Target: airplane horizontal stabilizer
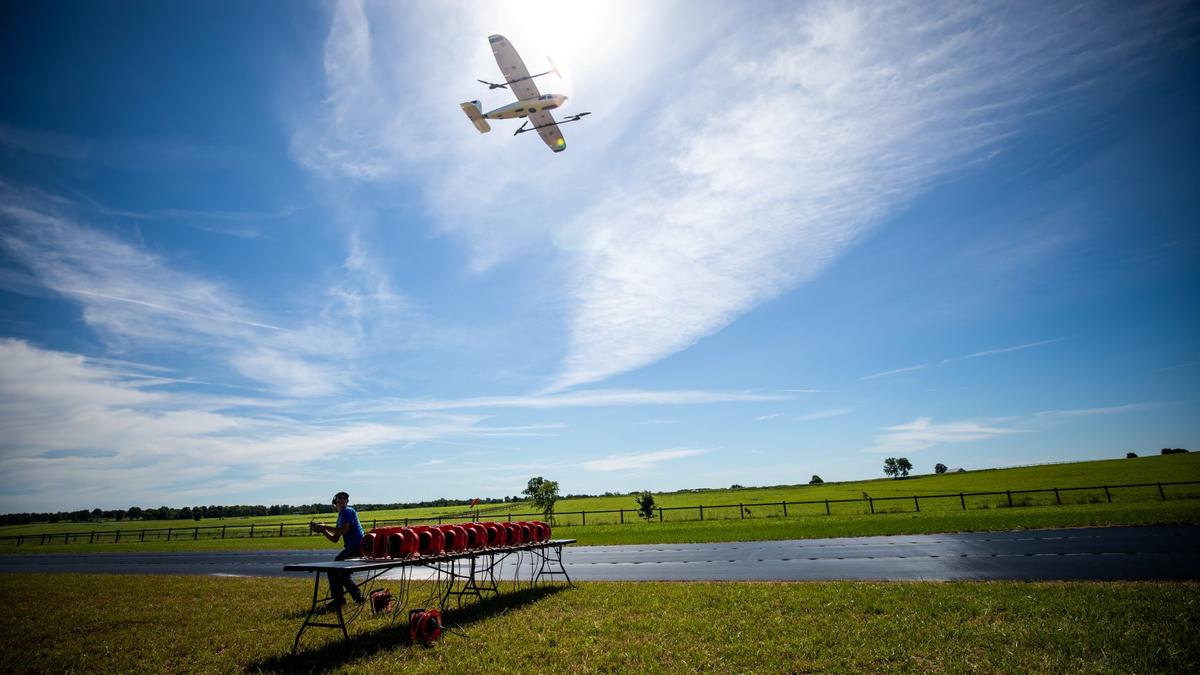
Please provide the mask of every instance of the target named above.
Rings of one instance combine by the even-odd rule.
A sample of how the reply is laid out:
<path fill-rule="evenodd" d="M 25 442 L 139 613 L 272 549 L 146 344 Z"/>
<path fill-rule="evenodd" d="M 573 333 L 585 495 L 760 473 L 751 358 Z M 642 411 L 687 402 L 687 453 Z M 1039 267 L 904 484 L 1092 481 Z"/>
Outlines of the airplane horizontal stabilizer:
<path fill-rule="evenodd" d="M 479 101 L 469 101 L 460 104 L 462 109 L 480 133 L 488 133 L 492 128 L 483 116 Z"/>

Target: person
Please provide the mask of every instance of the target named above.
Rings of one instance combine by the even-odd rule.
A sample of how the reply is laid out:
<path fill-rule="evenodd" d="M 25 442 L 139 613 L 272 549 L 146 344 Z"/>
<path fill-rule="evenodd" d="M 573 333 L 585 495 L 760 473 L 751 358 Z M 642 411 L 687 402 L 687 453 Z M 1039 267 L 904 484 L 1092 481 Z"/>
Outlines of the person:
<path fill-rule="evenodd" d="M 331 527 L 321 523 L 314 522 L 310 523 L 311 530 L 321 534 L 334 543 L 343 542 L 343 549 L 334 559 L 338 561 L 359 557 L 361 544 L 364 534 L 355 509 L 349 506 L 349 493 L 340 490 L 331 501 L 337 510 L 338 516 L 335 526 Z M 361 604 L 364 600 L 363 594 L 347 572 L 329 572 L 328 576 L 334 605 L 344 605 L 346 591 L 356 603 Z"/>

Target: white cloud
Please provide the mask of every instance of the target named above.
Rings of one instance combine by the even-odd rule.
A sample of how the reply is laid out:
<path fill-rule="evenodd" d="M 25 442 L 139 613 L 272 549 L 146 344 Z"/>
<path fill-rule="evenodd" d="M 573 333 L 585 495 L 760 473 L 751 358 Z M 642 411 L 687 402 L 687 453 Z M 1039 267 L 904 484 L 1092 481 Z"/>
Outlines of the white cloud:
<path fill-rule="evenodd" d="M 1049 418 L 1068 418 L 1115 414 L 1121 414 L 1141 411 L 1157 407 L 1159 403 L 1136 403 L 1123 405 L 1080 409 L 1054 410 L 1042 411 L 1035 414 L 1036 417 Z"/>
<path fill-rule="evenodd" d="M 389 276 L 354 232 L 348 236 L 346 257 L 341 267 L 332 270 L 324 293 L 304 294 L 295 313 L 303 317 L 300 324 L 289 326 L 273 316 L 280 311 L 256 309 L 226 284 L 179 270 L 161 256 L 58 213 L 63 204 L 41 197 L 31 199 L 8 189 L 0 190 L 0 217 L 7 225 L 0 235 L 0 249 L 32 275 L 10 290 L 27 293 L 37 285 L 80 305 L 83 320 L 116 350 L 149 346 L 217 358 L 237 372 L 289 396 L 322 396 L 345 390 L 354 381 L 358 360 L 401 346 L 412 310 L 407 301 L 391 288 Z M 366 367 L 377 373 L 377 362 Z"/>
<path fill-rule="evenodd" d="M 916 452 L 937 445 L 975 441 L 1019 432 L 1015 429 L 998 427 L 975 421 L 960 421 L 937 424 L 928 417 L 919 417 L 910 422 L 885 428 L 886 433 L 877 436 L 873 445 L 866 452 L 885 453 L 897 453 Z"/>
<path fill-rule="evenodd" d="M 1102 83 L 1114 93 L 1135 79 L 1139 49 L 1182 33 L 1175 5 L 1117 6 L 1095 11 L 1052 5 L 991 6 L 942 3 L 863 2 L 794 4 L 770 14 L 716 3 L 605 3 L 588 7 L 515 3 L 392 7 L 350 2 L 337 7 L 325 50 L 326 100 L 317 116 L 298 125 L 292 147 L 303 163 L 321 175 L 368 182 L 406 174 L 422 183 L 439 230 L 455 234 L 471 251 L 471 271 L 485 273 L 520 255 L 556 250 L 556 262 L 540 272 L 565 293 L 568 345 L 548 390 L 561 391 L 654 363 L 719 330 L 752 308 L 818 275 L 889 215 L 951 173 L 991 159 L 1033 117 L 1085 100 L 1079 94 Z M 546 80 L 598 114 L 568 131 L 568 152 L 553 156 L 537 142 L 498 133 L 479 136 L 450 103 L 431 116 L 426 105 L 453 91 L 499 104 L 506 96 L 474 88 L 473 78 L 494 79 L 495 65 L 482 37 L 499 31 L 511 38 L 532 70 L 550 52 L 570 75 L 566 81 Z M 662 40 L 663 25 L 671 26 L 671 40 Z"/>
<path fill-rule="evenodd" d="M 562 425 L 499 426 L 486 424 L 483 415 L 399 414 L 374 420 L 313 420 L 292 415 L 288 402 L 275 399 L 222 398 L 174 391 L 157 378 L 147 378 L 110 362 L 94 361 L 79 355 L 40 349 L 20 340 L 0 339 L 0 456 L 0 511 L 13 511 L 177 502 L 182 494 L 200 494 L 211 500 L 256 485 L 261 488 L 286 484 L 285 476 L 304 476 L 318 462 L 358 455 L 403 453 L 414 444 L 448 439 L 540 435 Z"/>
<path fill-rule="evenodd" d="M 1024 350 L 1047 345 L 1065 340 L 1068 338 L 1055 338 L 1053 339 L 1045 340 L 1013 346 L 983 351 L 965 355 L 958 359 L 970 359 L 1007 353 Z"/>
<path fill-rule="evenodd" d="M 84 318 L 91 326 L 113 337 L 175 342 L 188 335 L 202 341 L 213 338 L 242 339 L 256 329 L 277 332 L 287 330 L 255 317 L 221 285 L 175 271 L 159 257 L 93 229 L 87 228 L 47 211 L 9 202 L 0 204 L 0 214 L 9 224 L 0 238 L 0 244 L 9 255 L 26 267 L 48 288 L 84 306 Z"/>
<path fill-rule="evenodd" d="M 680 390 L 635 390 L 593 389 L 562 393 L 508 396 L 472 397 L 460 399 L 389 399 L 341 406 L 338 410 L 343 413 L 363 413 L 397 411 L 406 412 L 463 409 L 506 408 L 549 409 L 556 408 L 659 405 L 691 405 L 738 402 L 762 402 L 788 400 L 795 397 L 782 393 L 739 391 Z"/>
<path fill-rule="evenodd" d="M 983 15 L 984 6 L 894 3 L 820 4 L 806 5 L 790 18 L 771 17 L 776 26 L 746 25 L 745 31 L 721 35 L 691 71 L 677 74 L 690 87 L 648 128 L 667 131 L 651 145 L 666 153 L 648 153 L 627 169 L 629 180 L 605 193 L 571 225 L 583 246 L 571 263 L 574 276 L 569 348 L 554 386 L 564 389 L 650 364 L 726 326 L 750 308 L 816 276 L 885 217 L 943 175 L 991 157 L 1034 108 L 1044 110 L 1068 86 L 1090 77 L 1090 69 L 1116 65 L 1145 34 L 1123 34 L 1118 20 L 1051 10 Z M 682 110 L 691 111 L 686 124 L 672 123 Z"/>
<path fill-rule="evenodd" d="M 829 409 L 816 411 L 799 416 L 795 419 L 799 421 L 813 421 L 832 418 L 842 416 L 849 414 L 853 410 L 846 408 L 839 408 L 835 409 Z"/>
<path fill-rule="evenodd" d="M 631 471 L 652 469 L 664 462 L 692 457 L 705 453 L 705 450 L 697 449 L 682 448 L 628 455 L 617 455 L 595 460 L 588 461 L 583 464 L 584 468 L 590 471 Z"/>
<path fill-rule="evenodd" d="M 916 452 L 937 445 L 967 442 L 997 437 L 1015 433 L 1027 433 L 1040 431 L 1050 424 L 1081 417 L 1133 413 L 1158 407 L 1160 403 L 1147 402 L 1104 407 L 1042 411 L 1031 414 L 992 419 L 987 421 L 966 420 L 937 424 L 929 417 L 919 417 L 908 423 L 883 428 L 885 433 L 877 435 L 872 446 L 865 452 L 884 453 Z"/>
<path fill-rule="evenodd" d="M 342 375 L 333 367 L 318 365 L 274 349 L 259 348 L 252 351 L 238 353 L 231 358 L 231 364 L 241 373 L 251 379 L 265 383 L 272 389 L 285 395 L 301 397 L 329 395 L 341 390 L 345 383 Z"/>
<path fill-rule="evenodd" d="M 1030 349 L 1060 342 L 1069 338 L 1056 338 L 1034 342 L 977 352 L 965 355 L 945 358 L 935 364 L 939 366 L 945 366 L 965 360 L 992 356 Z M 876 379 L 907 373 L 929 368 L 931 364 L 921 364 L 912 366 L 890 370 L 857 378 L 861 381 Z"/>
<path fill-rule="evenodd" d="M 869 380 L 887 377 L 916 371 L 927 368 L 927 364 L 921 364 L 917 365 L 889 370 L 865 376 L 859 378 L 859 380 Z"/>

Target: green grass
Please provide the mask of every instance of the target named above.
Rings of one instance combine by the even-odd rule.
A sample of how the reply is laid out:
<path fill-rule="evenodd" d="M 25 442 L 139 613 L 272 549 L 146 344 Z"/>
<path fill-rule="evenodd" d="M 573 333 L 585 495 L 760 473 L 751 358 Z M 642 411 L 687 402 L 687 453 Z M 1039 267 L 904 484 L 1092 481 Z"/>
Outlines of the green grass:
<path fill-rule="evenodd" d="M 659 507 L 705 507 L 705 523 L 697 524 L 700 509 L 664 510 L 657 530 L 639 530 L 633 501 L 629 496 L 561 500 L 557 507 L 557 533 L 588 543 L 640 543 L 662 535 L 661 541 L 718 541 L 806 536 L 833 536 L 1088 525 L 1148 524 L 1158 522 L 1200 522 L 1195 507 L 1182 504 L 1200 497 L 1200 485 L 1165 487 L 1168 501 L 1160 501 L 1157 487 L 1080 491 L 1012 496 L 1015 509 L 1009 508 L 1007 495 L 958 498 L 960 493 L 1200 480 L 1200 453 L 1058 464 L 834 484 L 656 494 Z M 268 536 L 207 541 L 149 541 L 142 543 L 16 546 L 14 541 L 0 541 L 0 552 L 140 550 L 224 550 L 328 547 L 319 536 L 283 537 Z M 81 533 L 85 543 L 89 532 L 120 530 L 134 538 L 141 529 L 174 528 L 188 537 L 191 527 L 255 525 L 265 534 L 277 533 L 280 523 L 303 523 L 308 519 L 295 516 L 266 517 L 199 521 L 147 521 L 81 524 L 66 523 L 0 527 L 0 536 Z M 415 523 L 462 512 L 462 507 L 360 513 L 364 526 L 369 529 L 373 521 L 408 517 Z M 481 518 L 502 520 L 510 513 L 528 513 L 530 504 L 522 503 L 504 506 L 491 505 Z M 887 501 L 882 498 L 945 493 L 948 497 L 920 500 L 920 514 L 913 518 L 916 505 L 909 499 Z M 830 517 L 822 500 L 861 499 L 865 492 L 875 499 L 873 516 L 866 502 L 830 503 Z M 584 528 L 578 510 L 626 509 L 624 513 L 590 513 Z M 711 508 L 724 504 L 742 505 L 750 517 L 742 521 L 743 507 Z M 1060 500 L 1065 506 L 1044 509 Z M 781 502 L 789 501 L 785 519 Z M 1110 497 L 1116 508 L 1105 508 Z"/>
<path fill-rule="evenodd" d="M 1200 500 L 1172 500 L 1164 502 L 1105 503 L 1058 506 L 1005 508 L 950 512 L 892 513 L 776 518 L 760 518 L 665 522 L 633 522 L 623 525 L 606 524 L 554 528 L 553 537 L 577 539 L 580 545 L 746 541 L 974 531 L 989 531 L 1067 527 L 1200 523 Z M 67 553 L 313 549 L 331 551 L 335 547 L 319 536 L 274 538 L 130 543 L 27 545 L 16 547 L 11 544 L 0 550 L 6 553 Z"/>
<path fill-rule="evenodd" d="M 299 656 L 288 655 L 307 603 L 310 581 L 275 579 L 76 575 L 0 575 L 0 595 L 9 611 L 0 614 L 0 672 L 124 672 L 529 672 L 852 672 L 892 670 L 930 672 L 1196 672 L 1200 665 L 1200 584 L 1190 583 L 582 583 L 574 588 L 511 592 L 445 615 L 465 636 L 451 634 L 432 649 L 409 644 L 405 630 L 364 614 L 352 625 L 349 645 L 329 630 L 315 629 L 306 635 Z"/>

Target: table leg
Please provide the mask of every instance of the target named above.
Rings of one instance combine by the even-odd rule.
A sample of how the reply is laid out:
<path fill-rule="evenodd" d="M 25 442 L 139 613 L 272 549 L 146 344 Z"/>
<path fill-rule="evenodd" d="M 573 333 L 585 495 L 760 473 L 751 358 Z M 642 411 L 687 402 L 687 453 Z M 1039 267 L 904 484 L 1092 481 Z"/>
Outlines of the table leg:
<path fill-rule="evenodd" d="M 319 592 L 321 572 L 314 572 L 314 584 L 311 605 L 303 623 L 295 639 L 292 652 L 293 656 L 297 652 L 299 643 L 304 632 L 310 627 L 319 627 L 340 628 L 345 640 L 349 640 L 341 605 L 335 605 L 338 620 L 337 624 L 314 622 L 313 617 L 318 610 L 318 606 L 321 602 L 319 598 Z"/>

